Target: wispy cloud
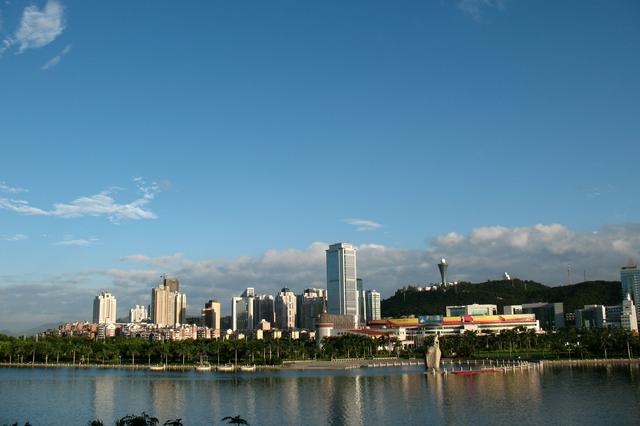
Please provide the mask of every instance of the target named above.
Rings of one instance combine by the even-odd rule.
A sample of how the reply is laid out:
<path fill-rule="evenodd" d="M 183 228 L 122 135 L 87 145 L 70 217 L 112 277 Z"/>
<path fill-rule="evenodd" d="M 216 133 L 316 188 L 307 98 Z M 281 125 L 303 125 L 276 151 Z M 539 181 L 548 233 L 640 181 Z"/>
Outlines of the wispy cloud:
<path fill-rule="evenodd" d="M 0 181 L 0 192 L 9 193 L 21 193 L 28 192 L 28 190 L 23 188 L 9 186 L 6 182 L 2 181 Z"/>
<path fill-rule="evenodd" d="M 154 182 L 148 183 L 143 178 L 135 178 L 134 181 L 141 196 L 130 203 L 121 204 L 115 201 L 113 189 L 106 190 L 94 195 L 79 197 L 68 203 L 55 203 L 52 209 L 47 210 L 31 206 L 27 200 L 0 198 L 0 209 L 10 210 L 23 215 L 40 216 L 49 216 L 67 218 L 74 218 L 86 216 L 104 216 L 114 223 L 124 220 L 139 220 L 156 219 L 157 215 L 146 207 L 160 191 L 159 185 Z"/>
<path fill-rule="evenodd" d="M 465 14 L 469 16 L 477 22 L 481 22 L 483 18 L 483 14 L 485 10 L 491 9 L 504 10 L 504 7 L 506 0 L 457 0 L 457 8 Z"/>
<path fill-rule="evenodd" d="M 69 53 L 71 49 L 71 45 L 67 45 L 62 51 L 52 58 L 40 68 L 43 70 L 46 70 L 51 68 L 57 65 L 62 59 L 65 55 Z"/>
<path fill-rule="evenodd" d="M 73 246 L 88 247 L 93 245 L 100 240 L 98 238 L 80 239 L 73 238 L 73 235 L 66 235 L 62 240 L 52 244 L 54 245 L 67 246 Z"/>
<path fill-rule="evenodd" d="M 29 238 L 28 236 L 24 234 L 18 233 L 19 234 L 9 235 L 4 235 L 0 236 L 0 239 L 4 241 L 11 241 L 9 242 L 21 241 L 25 240 Z"/>
<path fill-rule="evenodd" d="M 378 229 L 382 227 L 383 225 L 374 221 L 370 220 L 356 219 L 343 219 L 342 221 L 351 225 L 356 226 L 356 231 L 369 231 Z"/>

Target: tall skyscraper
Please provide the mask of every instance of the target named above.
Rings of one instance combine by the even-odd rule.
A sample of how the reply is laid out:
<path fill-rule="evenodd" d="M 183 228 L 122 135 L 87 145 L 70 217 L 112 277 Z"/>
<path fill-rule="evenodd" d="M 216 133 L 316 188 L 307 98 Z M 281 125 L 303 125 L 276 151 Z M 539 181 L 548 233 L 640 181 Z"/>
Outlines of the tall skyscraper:
<path fill-rule="evenodd" d="M 357 281 L 356 250 L 351 244 L 343 243 L 337 243 L 330 246 L 326 253 L 327 287 L 328 298 L 327 303 L 328 313 L 332 314 L 347 315 L 352 315 L 354 318 L 354 323 L 359 325 L 359 315 Z"/>
<path fill-rule="evenodd" d="M 134 305 L 136 306 L 130 309 L 129 320 L 132 323 L 138 323 L 146 321 L 148 319 L 148 315 L 147 310 L 144 306 L 136 305 Z"/>
<path fill-rule="evenodd" d="M 116 298 L 110 292 L 103 291 L 95 297 L 93 307 L 93 322 L 98 324 L 113 323 L 116 321 Z"/>
<path fill-rule="evenodd" d="M 380 293 L 375 290 L 367 290 L 366 293 L 367 320 L 377 320 L 381 319 L 381 310 L 380 303 L 381 299 L 380 297 Z"/>
<path fill-rule="evenodd" d="M 151 315 L 153 323 L 160 326 L 175 327 L 185 322 L 187 305 L 186 300 L 186 295 L 179 292 L 179 283 L 177 279 L 170 279 L 164 276 L 163 283 L 156 288 L 152 289 Z"/>
<path fill-rule="evenodd" d="M 638 269 L 637 265 L 630 262 L 627 266 L 621 268 L 620 276 L 621 276 L 623 299 L 626 299 L 626 295 L 630 293 L 631 298 L 635 305 L 636 311 L 636 316 L 637 320 L 640 320 L 640 269 Z M 640 323 L 638 323 L 639 327 Z"/>
<path fill-rule="evenodd" d="M 444 285 L 448 284 L 447 283 L 447 275 L 448 265 L 446 259 L 443 257 L 438 265 L 441 277 L 441 283 Z"/>
<path fill-rule="evenodd" d="M 276 321 L 277 327 L 281 329 L 286 330 L 295 328 L 296 322 L 296 314 L 297 300 L 295 294 L 287 288 L 283 288 L 277 296 L 275 301 Z"/>
<path fill-rule="evenodd" d="M 221 304 L 216 300 L 209 300 L 205 305 L 205 306 L 202 310 L 202 314 L 204 318 L 204 322 L 205 326 L 210 328 L 214 330 L 214 337 L 220 337 L 220 330 L 221 308 Z"/>

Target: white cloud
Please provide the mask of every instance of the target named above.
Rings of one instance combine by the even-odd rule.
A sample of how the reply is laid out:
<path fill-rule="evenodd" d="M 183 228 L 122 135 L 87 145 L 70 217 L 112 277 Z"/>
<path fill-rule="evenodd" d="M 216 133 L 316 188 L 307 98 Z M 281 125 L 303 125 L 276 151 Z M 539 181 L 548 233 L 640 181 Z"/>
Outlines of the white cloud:
<path fill-rule="evenodd" d="M 21 193 L 28 192 L 28 190 L 23 188 L 15 187 L 13 187 L 9 185 L 5 182 L 4 181 L 0 181 L 0 192 L 9 193 Z"/>
<path fill-rule="evenodd" d="M 64 13 L 64 8 L 57 0 L 48 0 L 43 10 L 34 5 L 29 6 L 24 9 L 20 25 L 14 36 L 10 42 L 11 44 L 18 43 L 18 54 L 28 49 L 39 48 L 47 45 L 57 38 L 65 30 Z"/>
<path fill-rule="evenodd" d="M 260 293 L 274 294 L 284 286 L 299 292 L 307 287 L 326 287 L 325 253 L 328 243 L 316 242 L 307 247 L 281 250 L 268 250 L 260 256 L 241 256 L 232 258 L 192 260 L 179 253 L 158 257 L 136 254 L 121 258 L 122 267 L 90 270 L 33 280 L 0 276 L 0 322 L 24 330 L 26 322 L 32 325 L 53 320 L 91 319 L 91 299 L 100 288 L 110 289 L 119 299 L 119 315 L 123 317 L 130 305 L 150 303 L 150 289 L 158 283 L 162 272 L 179 278 L 187 297 L 190 314 L 196 314 L 207 299 L 216 298 L 222 301 L 224 316 L 229 313 L 230 298 L 241 293 L 245 287 L 253 287 Z M 640 224 L 608 225 L 595 232 L 575 232 L 560 224 L 540 224 L 527 227 L 508 227 L 500 226 L 476 228 L 467 234 L 449 233 L 435 237 L 424 249 L 406 249 L 374 244 L 363 244 L 357 247 L 357 268 L 366 288 L 379 290 L 386 299 L 398 288 L 410 284 L 423 284 L 440 281 L 437 264 L 443 255 L 449 261 L 449 279 L 479 282 L 488 279 L 500 279 L 506 270 L 514 277 L 536 280 L 550 285 L 565 284 L 567 265 L 582 279 L 582 270 L 586 271 L 587 279 L 619 280 L 619 269 L 630 259 L 640 262 Z M 67 300 L 65 305 L 45 303 L 53 296 L 58 300 Z M 40 306 L 46 306 L 47 311 L 40 311 Z"/>
<path fill-rule="evenodd" d="M 382 227 L 383 225 L 379 223 L 370 220 L 356 219 L 343 219 L 343 221 L 351 225 L 356 226 L 356 231 L 368 231 L 378 229 Z"/>
<path fill-rule="evenodd" d="M 74 246 L 87 247 L 91 246 L 99 240 L 98 238 L 80 239 L 73 238 L 73 235 L 65 235 L 63 240 L 53 243 L 53 245 L 70 246 Z"/>
<path fill-rule="evenodd" d="M 482 21 L 483 15 L 483 11 L 486 9 L 494 9 L 503 10 L 504 8 L 505 0 L 457 0 L 457 8 L 478 22 Z"/>
<path fill-rule="evenodd" d="M 71 49 L 71 45 L 67 45 L 62 51 L 52 58 L 40 68 L 43 70 L 46 70 L 51 68 L 57 65 L 65 55 L 69 53 Z"/>
<path fill-rule="evenodd" d="M 145 207 L 160 191 L 160 187 L 154 182 L 148 184 L 141 178 L 134 179 L 141 196 L 130 203 L 123 204 L 117 203 L 113 197 L 115 191 L 112 189 L 104 191 L 94 195 L 79 197 L 68 203 L 55 203 L 52 209 L 48 210 L 30 206 L 27 201 L 14 199 L 0 198 L 0 209 L 7 209 L 24 215 L 49 216 L 68 218 L 73 218 L 87 216 L 106 216 L 110 221 L 117 223 L 122 220 L 140 220 L 157 218 L 156 214 Z"/>
<path fill-rule="evenodd" d="M 19 234 L 10 235 L 6 235 L 0 236 L 0 239 L 4 241 L 12 241 L 10 242 L 17 241 L 21 241 L 25 240 L 29 238 L 28 236 L 24 234 L 18 233 Z"/>

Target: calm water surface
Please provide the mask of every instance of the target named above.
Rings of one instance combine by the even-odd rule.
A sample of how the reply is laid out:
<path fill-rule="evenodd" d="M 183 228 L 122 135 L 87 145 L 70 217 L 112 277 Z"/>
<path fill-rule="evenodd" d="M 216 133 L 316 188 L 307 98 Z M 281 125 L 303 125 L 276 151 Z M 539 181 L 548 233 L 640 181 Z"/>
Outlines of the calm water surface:
<path fill-rule="evenodd" d="M 223 424 L 219 421 L 224 416 L 240 414 L 253 425 L 412 425 L 435 424 L 457 425 L 476 424 L 609 424 L 640 424 L 640 369 L 636 366 L 596 368 L 557 368 L 463 377 L 450 375 L 444 377 L 427 375 L 419 367 L 403 367 L 338 371 L 291 371 L 237 374 L 152 372 L 144 371 L 53 369 L 0 369 L 0 424 L 28 420 L 34 425 L 84 425 L 91 419 L 100 418 L 108 425 L 125 414 L 148 412 L 163 421 L 179 417 L 187 425 Z"/>

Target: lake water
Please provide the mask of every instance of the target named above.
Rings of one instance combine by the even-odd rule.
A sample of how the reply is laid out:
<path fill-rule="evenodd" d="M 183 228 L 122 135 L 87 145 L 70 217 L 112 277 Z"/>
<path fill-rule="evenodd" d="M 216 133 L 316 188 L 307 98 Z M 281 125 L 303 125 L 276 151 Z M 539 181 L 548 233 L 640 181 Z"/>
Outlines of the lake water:
<path fill-rule="evenodd" d="M 506 424 L 595 425 L 640 424 L 640 368 L 636 365 L 598 368 L 567 367 L 469 376 L 427 376 L 420 367 L 400 367 L 357 369 L 345 371 L 283 371 L 236 374 L 152 372 L 145 371 L 57 369 L 0 369 L 0 424 L 29 421 L 34 425 L 85 425 L 91 419 L 100 418 L 108 425 L 126 414 L 146 412 L 158 417 L 161 422 L 178 417 L 187 425 L 222 424 L 221 417 L 239 414 L 252 425 L 341 425 Z"/>

